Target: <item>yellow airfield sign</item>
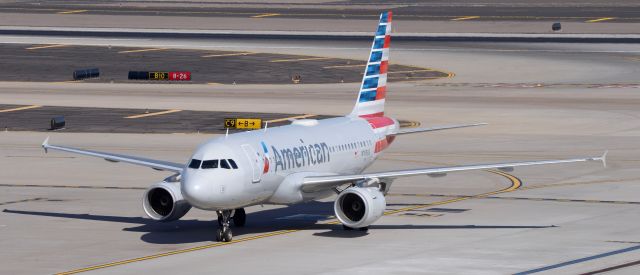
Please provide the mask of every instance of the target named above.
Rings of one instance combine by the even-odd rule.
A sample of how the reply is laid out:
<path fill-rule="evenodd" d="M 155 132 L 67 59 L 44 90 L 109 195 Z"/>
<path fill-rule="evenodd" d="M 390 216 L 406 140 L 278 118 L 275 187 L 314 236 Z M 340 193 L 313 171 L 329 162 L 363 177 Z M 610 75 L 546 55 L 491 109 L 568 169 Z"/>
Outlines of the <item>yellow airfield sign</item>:
<path fill-rule="evenodd" d="M 260 129 L 262 126 L 262 119 L 258 118 L 225 118 L 225 128 L 238 129 Z"/>

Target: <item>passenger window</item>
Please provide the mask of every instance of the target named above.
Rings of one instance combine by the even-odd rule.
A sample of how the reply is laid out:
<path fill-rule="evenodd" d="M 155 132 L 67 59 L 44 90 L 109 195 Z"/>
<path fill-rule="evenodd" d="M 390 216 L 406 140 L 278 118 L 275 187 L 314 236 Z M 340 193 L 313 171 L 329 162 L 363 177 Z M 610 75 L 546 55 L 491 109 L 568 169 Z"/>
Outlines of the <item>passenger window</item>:
<path fill-rule="evenodd" d="M 193 169 L 197 169 L 200 168 L 201 160 L 196 159 L 192 159 L 188 167 Z"/>
<path fill-rule="evenodd" d="M 218 168 L 218 160 L 204 160 L 202 164 L 202 169 L 207 169 Z"/>
<path fill-rule="evenodd" d="M 233 159 L 228 159 L 229 164 L 230 164 L 233 169 L 238 169 L 238 167 L 236 163 Z"/>
<path fill-rule="evenodd" d="M 228 163 L 225 159 L 221 159 L 223 160 L 220 160 L 220 167 L 226 169 L 231 169 L 231 168 Z"/>

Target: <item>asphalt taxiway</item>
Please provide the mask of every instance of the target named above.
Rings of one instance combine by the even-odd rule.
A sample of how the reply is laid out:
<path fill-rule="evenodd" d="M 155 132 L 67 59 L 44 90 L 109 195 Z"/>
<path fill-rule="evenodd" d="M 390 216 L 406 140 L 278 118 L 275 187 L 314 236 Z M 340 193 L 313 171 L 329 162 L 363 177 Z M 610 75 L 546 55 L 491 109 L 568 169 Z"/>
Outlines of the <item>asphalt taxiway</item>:
<path fill-rule="evenodd" d="M 303 273 L 448 274 L 578 274 L 610 269 L 626 274 L 637 273 L 640 254 L 640 218 L 639 205 L 640 179 L 638 139 L 640 135 L 638 81 L 640 48 L 635 44 L 407 43 L 393 44 L 391 59 L 399 64 L 436 68 L 456 73 L 452 79 L 390 83 L 386 106 L 388 115 L 429 125 L 486 122 L 487 126 L 398 137 L 397 141 L 368 171 L 394 170 L 417 167 L 600 155 L 609 149 L 607 168 L 598 163 L 529 167 L 507 173 L 498 171 L 452 173 L 443 178 L 415 177 L 397 180 L 390 191 L 387 213 L 367 233 L 343 231 L 332 217 L 332 200 L 292 206 L 250 206 L 247 227 L 236 229 L 235 241 L 229 244 L 213 243 L 216 224 L 211 213 L 192 209 L 183 220 L 172 223 L 155 223 L 144 217 L 140 206 L 143 189 L 169 175 L 163 172 L 60 153 L 43 154 L 39 144 L 49 135 L 52 143 L 181 162 L 186 161 L 194 147 L 214 134 L 142 134 L 39 132 L 8 131 L 0 133 L 0 164 L 3 168 L 0 221 L 0 246 L 12 248 L 0 251 L 0 273 L 176 273 L 295 274 Z M 148 109 L 338 115 L 347 113 L 353 105 L 358 83 L 287 85 L 175 85 L 120 83 L 42 83 L 0 82 L 0 103 L 10 105 Z M 339 58 L 366 57 L 368 42 L 317 43 L 312 41 L 198 41 L 130 40 L 102 41 L 79 39 L 74 42 L 151 45 L 178 44 L 187 49 L 209 47 L 275 53 L 324 55 Z"/>
<path fill-rule="evenodd" d="M 4 66 L 0 66 L 0 81 L 60 82 L 73 80 L 73 71 L 94 68 L 100 69 L 100 77 L 92 79 L 86 79 L 82 81 L 95 83 L 150 82 L 168 83 L 229 84 L 284 84 L 293 83 L 293 79 L 298 77 L 299 83 L 330 83 L 359 82 L 366 63 L 363 59 L 342 58 L 308 55 L 273 54 L 248 51 L 229 51 L 156 47 L 145 48 L 135 47 L 122 47 L 111 45 L 75 45 L 63 42 L 58 44 L 3 44 L 0 48 L 0 55 Z M 394 64 L 388 67 L 391 75 L 390 82 L 401 81 L 405 79 L 425 79 L 447 77 L 448 73 L 427 68 Z M 162 72 L 191 72 L 191 79 L 187 81 L 153 80 L 129 80 L 128 75 L 129 71 Z"/>

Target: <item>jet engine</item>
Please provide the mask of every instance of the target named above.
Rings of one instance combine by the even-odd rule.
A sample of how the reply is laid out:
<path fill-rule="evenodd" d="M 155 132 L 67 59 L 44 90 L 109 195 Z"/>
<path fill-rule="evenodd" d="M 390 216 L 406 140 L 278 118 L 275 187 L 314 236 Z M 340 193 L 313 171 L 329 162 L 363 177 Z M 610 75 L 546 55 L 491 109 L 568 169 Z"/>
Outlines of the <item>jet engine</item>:
<path fill-rule="evenodd" d="M 162 181 L 164 182 L 154 184 L 144 193 L 143 200 L 143 209 L 148 216 L 154 220 L 165 222 L 177 220 L 184 216 L 191 208 L 191 205 L 184 199 L 180 190 L 180 181 Z"/>
<path fill-rule="evenodd" d="M 339 221 L 344 225 L 351 228 L 362 228 L 368 226 L 380 218 L 384 213 L 386 206 L 386 201 L 384 196 L 379 187 L 351 187 L 341 192 L 338 196 L 334 204 L 334 210 Z"/>

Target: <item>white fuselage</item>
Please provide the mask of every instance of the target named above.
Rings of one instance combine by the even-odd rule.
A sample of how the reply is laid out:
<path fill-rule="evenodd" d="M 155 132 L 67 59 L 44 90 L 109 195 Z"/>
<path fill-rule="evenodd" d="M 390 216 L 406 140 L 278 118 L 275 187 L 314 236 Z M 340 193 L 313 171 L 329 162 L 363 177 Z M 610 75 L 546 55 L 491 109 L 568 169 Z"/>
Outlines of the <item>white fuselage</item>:
<path fill-rule="evenodd" d="M 210 210 L 220 210 L 240 208 L 251 205 L 268 203 L 279 204 L 288 204 L 330 196 L 334 192 L 330 190 L 308 193 L 302 192 L 299 186 L 302 176 L 358 174 L 371 165 L 381 152 L 381 148 L 376 148 L 376 142 L 384 140 L 398 128 L 398 121 L 386 118 L 391 123 L 383 127 L 378 127 L 366 119 L 358 117 L 340 117 L 322 120 L 298 120 L 289 125 L 238 133 L 209 140 L 198 147 L 189 162 L 193 159 L 200 161 L 219 160 L 218 168 L 190 168 L 188 163 L 182 174 L 181 190 L 186 200 L 195 207 Z M 237 165 L 237 169 L 220 167 L 223 160 L 233 160 Z"/>

